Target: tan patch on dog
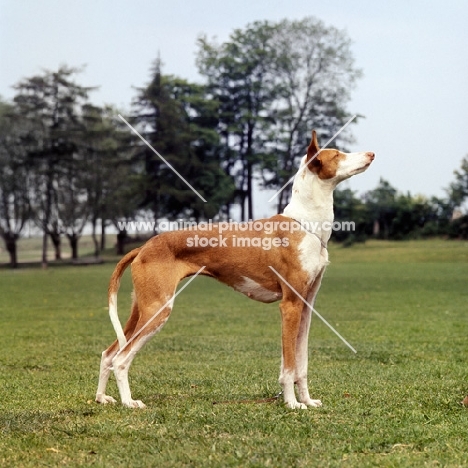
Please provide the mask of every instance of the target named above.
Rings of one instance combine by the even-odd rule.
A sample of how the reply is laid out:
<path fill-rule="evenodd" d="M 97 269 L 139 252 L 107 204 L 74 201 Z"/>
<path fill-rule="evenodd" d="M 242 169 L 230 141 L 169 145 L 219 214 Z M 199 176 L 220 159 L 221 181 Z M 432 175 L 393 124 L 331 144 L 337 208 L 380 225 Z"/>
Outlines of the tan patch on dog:
<path fill-rule="evenodd" d="M 311 141 L 307 150 L 307 155 L 305 163 L 311 172 L 317 174 L 320 179 L 325 180 L 335 177 L 338 167 L 340 161 L 346 158 L 346 155 L 335 149 L 326 149 L 321 151 L 318 144 L 316 133 L 317 132 L 313 131 Z"/>
<path fill-rule="evenodd" d="M 308 165 L 310 171 L 317 174 L 320 179 L 325 180 L 335 177 L 337 172 L 340 161 L 347 157 L 342 153 L 337 150 L 324 150 Z"/>

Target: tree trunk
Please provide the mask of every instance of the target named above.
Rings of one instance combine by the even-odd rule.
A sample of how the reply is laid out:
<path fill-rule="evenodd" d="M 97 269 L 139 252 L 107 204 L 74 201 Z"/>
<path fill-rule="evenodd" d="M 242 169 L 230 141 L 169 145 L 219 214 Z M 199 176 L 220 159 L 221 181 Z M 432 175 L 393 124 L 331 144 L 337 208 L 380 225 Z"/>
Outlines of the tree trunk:
<path fill-rule="evenodd" d="M 103 251 L 105 250 L 106 242 L 106 221 L 105 219 L 101 219 L 101 243 L 100 250 Z"/>
<path fill-rule="evenodd" d="M 47 230 L 45 229 L 43 233 L 42 250 L 42 268 L 45 269 L 46 269 L 48 265 L 47 254 L 47 247 L 48 241 L 47 243 L 48 237 Z"/>
<path fill-rule="evenodd" d="M 247 167 L 247 192 L 248 214 L 248 220 L 253 220 L 253 164 L 249 161 L 248 160 Z"/>
<path fill-rule="evenodd" d="M 44 212 L 44 216 L 42 225 L 43 229 L 42 257 L 42 267 L 43 269 L 47 268 L 48 264 L 47 253 L 48 241 L 48 227 L 51 215 L 52 201 L 52 197 L 53 183 L 52 179 L 53 175 L 52 163 L 50 160 L 48 169 L 46 189 L 46 195 Z"/>
<path fill-rule="evenodd" d="M 277 214 L 281 214 L 284 208 L 283 207 L 283 191 L 276 197 L 278 197 L 277 206 Z"/>
<path fill-rule="evenodd" d="M 123 231 L 119 231 L 117 235 L 117 243 L 116 248 L 118 256 L 119 255 L 123 255 L 124 253 L 124 249 L 125 241 L 127 237 L 127 231 L 125 230 L 121 230 Z"/>
<path fill-rule="evenodd" d="M 78 257 L 78 244 L 79 236 L 76 234 L 67 234 L 67 236 L 69 240 L 70 246 L 72 253 L 72 259 L 77 261 Z"/>
<path fill-rule="evenodd" d="M 53 244 L 55 253 L 55 260 L 60 260 L 62 259 L 61 254 L 61 238 L 60 233 L 56 232 L 50 232 L 49 235 Z"/>
<path fill-rule="evenodd" d="M 96 228 L 97 220 L 94 218 L 93 217 L 92 224 L 92 238 L 94 246 L 94 255 L 96 258 L 99 257 L 100 253 L 99 243 L 96 234 Z"/>
<path fill-rule="evenodd" d="M 10 233 L 5 233 L 3 236 L 6 248 L 9 254 L 10 258 L 10 267 L 13 268 L 17 268 L 18 264 L 17 259 L 17 235 Z"/>
<path fill-rule="evenodd" d="M 277 208 L 277 213 L 280 214 L 284 211 L 284 209 L 289 202 L 289 196 L 287 192 L 286 191 L 291 189 L 287 187 L 276 197 L 278 197 Z"/>
<path fill-rule="evenodd" d="M 240 192 L 240 197 L 241 201 L 240 204 L 241 210 L 240 217 L 240 221 L 243 222 L 245 221 L 245 211 L 246 213 L 245 206 L 245 194 L 244 190 L 241 189 Z"/>

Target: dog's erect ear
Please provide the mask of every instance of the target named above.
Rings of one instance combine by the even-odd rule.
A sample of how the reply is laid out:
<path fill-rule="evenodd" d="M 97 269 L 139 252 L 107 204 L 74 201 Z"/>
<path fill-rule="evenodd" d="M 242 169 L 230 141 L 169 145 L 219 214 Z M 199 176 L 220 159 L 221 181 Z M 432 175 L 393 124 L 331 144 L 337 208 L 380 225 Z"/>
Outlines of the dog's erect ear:
<path fill-rule="evenodd" d="M 317 135 L 314 129 L 312 132 L 312 138 L 307 150 L 307 154 L 306 163 L 308 166 L 310 170 L 312 168 L 308 165 L 311 161 L 317 154 L 320 150 L 317 139 Z M 313 160 L 318 162 L 316 158 Z"/>

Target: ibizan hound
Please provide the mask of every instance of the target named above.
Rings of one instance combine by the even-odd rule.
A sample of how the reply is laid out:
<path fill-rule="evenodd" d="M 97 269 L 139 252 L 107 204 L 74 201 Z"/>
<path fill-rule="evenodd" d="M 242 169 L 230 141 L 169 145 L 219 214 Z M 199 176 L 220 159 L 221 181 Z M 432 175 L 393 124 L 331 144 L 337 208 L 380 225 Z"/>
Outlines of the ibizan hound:
<path fill-rule="evenodd" d="M 181 230 L 163 233 L 152 238 L 143 246 L 128 253 L 117 265 L 111 277 L 108 293 L 110 317 L 118 338 L 102 355 L 96 401 L 102 403 L 116 403 L 115 399 L 105 393 L 110 373 L 113 368 L 123 406 L 144 408 L 142 401 L 132 399 L 128 378 L 129 368 L 136 354 L 151 337 L 162 328 L 172 311 L 174 294 L 178 284 L 182 279 L 200 273 L 212 277 L 255 300 L 268 303 L 280 300 L 282 327 L 282 356 L 279 382 L 282 386 L 285 404 L 291 409 L 322 406 L 321 400 L 310 399 L 307 382 L 308 356 L 308 336 L 311 318 L 311 308 L 304 305 L 303 299 L 313 306 L 328 260 L 327 244 L 333 219 L 333 191 L 338 183 L 367 169 L 375 157 L 373 152 L 344 153 L 334 149 L 319 150 L 315 130 L 312 139 L 295 178 L 290 201 L 282 214 L 241 226 L 219 223 L 210 229 Z M 117 293 L 123 272 L 130 263 L 134 290 L 131 314 L 123 330 L 117 315 Z M 300 227 L 312 222 L 315 230 Z M 297 386 L 298 400 L 293 386 Z"/>

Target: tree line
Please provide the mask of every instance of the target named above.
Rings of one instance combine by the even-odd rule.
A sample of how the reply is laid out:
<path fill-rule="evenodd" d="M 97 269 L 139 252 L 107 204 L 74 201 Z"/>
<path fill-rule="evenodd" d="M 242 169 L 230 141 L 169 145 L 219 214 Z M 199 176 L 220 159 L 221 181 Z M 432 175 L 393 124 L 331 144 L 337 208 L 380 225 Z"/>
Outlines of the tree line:
<path fill-rule="evenodd" d="M 0 231 L 13 266 L 17 265 L 17 242 L 26 224 L 32 222 L 41 230 L 43 243 L 42 264 L 47 265 L 48 242 L 53 244 L 56 259 L 61 259 L 61 239 L 66 238 L 70 244 L 73 258 L 78 257 L 78 243 L 85 227 L 90 225 L 96 257 L 105 246 L 106 230 L 113 224 L 118 231 L 118 247 L 122 249 L 126 234 L 119 222 L 132 220 L 142 212 L 156 219 L 230 219 L 234 206 L 240 206 L 240 220 L 254 219 L 253 205 L 255 184 L 268 188 L 279 188 L 293 175 L 307 145 L 311 129 L 315 128 L 324 142 L 333 136 L 352 116 L 347 107 L 352 89 L 361 72 L 355 65 L 348 34 L 311 17 L 299 21 L 257 22 L 234 31 L 224 44 L 203 36 L 197 40 L 197 66 L 203 83 L 194 83 L 179 77 L 163 74 L 161 60 L 156 59 L 147 85 L 137 89 L 126 118 L 144 139 L 163 156 L 205 199 L 206 203 L 119 118 L 120 110 L 111 105 L 94 105 L 90 97 L 95 89 L 78 84 L 80 69 L 65 66 L 21 80 L 14 86 L 15 94 L 11 103 L 0 99 Z M 336 238 L 349 243 L 368 235 L 390 238 L 412 235 L 440 234 L 454 228 L 450 221 L 454 206 L 460 205 L 467 196 L 468 160 L 464 160 L 447 200 L 425 200 L 399 194 L 385 181 L 362 198 L 348 190 L 338 192 L 336 202 L 337 218 L 356 220 L 359 234 L 339 234 Z M 350 132 L 342 132 L 333 145 L 344 149 L 351 140 Z M 280 213 L 288 201 L 289 192 L 285 189 L 278 198 L 277 209 Z"/>
<path fill-rule="evenodd" d="M 441 236 L 456 239 L 468 239 L 468 216 L 462 214 L 461 207 L 468 194 L 468 156 L 462 160 L 461 170 L 455 171 L 455 180 L 446 189 L 446 197 L 428 197 L 399 192 L 387 181 L 381 178 L 376 188 L 365 193 L 358 197 L 353 191 L 346 189 L 335 191 L 334 207 L 335 211 L 335 218 L 340 221 L 351 220 L 355 222 L 355 232 L 334 232 L 334 239 L 348 245 L 371 238 L 394 240 L 414 239 Z"/>

